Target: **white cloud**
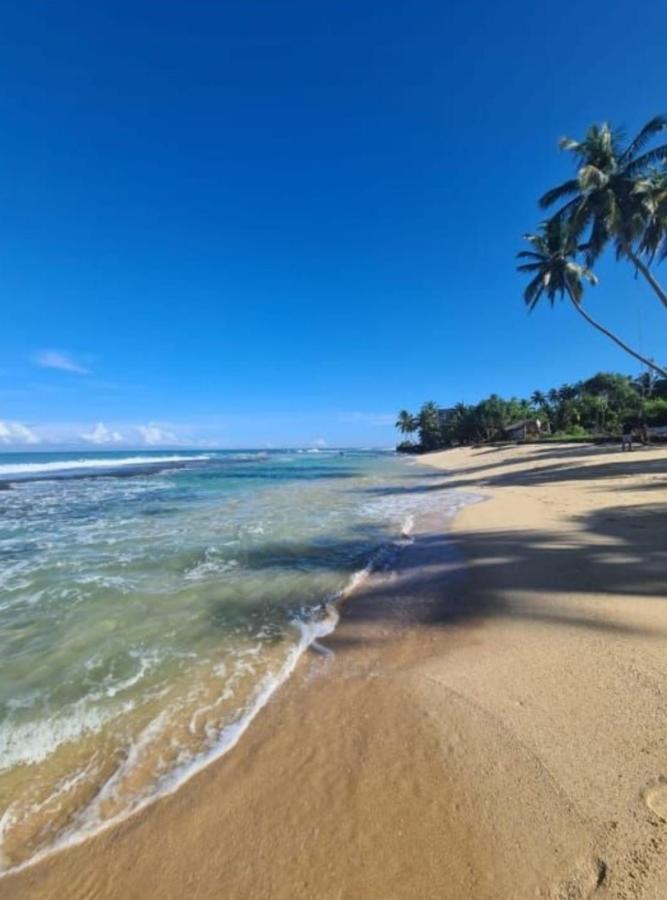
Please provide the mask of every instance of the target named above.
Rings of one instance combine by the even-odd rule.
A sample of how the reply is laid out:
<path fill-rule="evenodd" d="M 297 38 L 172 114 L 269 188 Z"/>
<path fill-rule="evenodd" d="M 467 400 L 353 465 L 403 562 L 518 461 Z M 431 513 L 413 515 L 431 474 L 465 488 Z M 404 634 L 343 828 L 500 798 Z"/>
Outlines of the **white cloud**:
<path fill-rule="evenodd" d="M 14 421 L 0 420 L 0 443 L 7 444 L 35 444 L 39 443 L 39 437 L 29 428 L 21 423 Z"/>
<path fill-rule="evenodd" d="M 135 428 L 146 445 L 156 445 L 176 442 L 176 436 L 170 431 L 161 427 L 154 423 L 150 423 L 147 425 L 140 425 Z"/>
<path fill-rule="evenodd" d="M 90 432 L 81 434 L 81 438 L 87 442 L 97 445 L 116 443 L 120 443 L 123 439 L 122 435 L 117 431 L 111 430 L 101 422 L 98 422 Z"/>
<path fill-rule="evenodd" d="M 89 374 L 90 370 L 81 365 L 71 358 L 68 354 L 53 350 L 44 350 L 35 354 L 33 360 L 37 365 L 47 368 L 52 368 L 79 374 Z"/>
<path fill-rule="evenodd" d="M 318 449 L 322 449 L 327 447 L 328 445 L 327 441 L 323 438 L 318 438 L 311 442 L 311 446 Z"/>

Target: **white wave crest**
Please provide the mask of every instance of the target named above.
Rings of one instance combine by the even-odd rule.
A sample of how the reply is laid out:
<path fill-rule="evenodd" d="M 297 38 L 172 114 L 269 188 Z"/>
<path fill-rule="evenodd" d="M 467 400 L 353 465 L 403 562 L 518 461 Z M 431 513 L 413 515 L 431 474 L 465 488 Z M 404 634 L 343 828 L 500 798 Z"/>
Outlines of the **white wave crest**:
<path fill-rule="evenodd" d="M 173 455 L 169 456 L 138 456 L 119 458 L 104 458 L 104 457 L 32 463 L 26 462 L 6 464 L 0 465 L 0 476 L 9 476 L 54 473 L 88 469 L 105 470 L 121 467 L 142 466 L 170 463 L 209 460 L 211 456 L 207 455 L 188 456 L 182 455 Z"/>

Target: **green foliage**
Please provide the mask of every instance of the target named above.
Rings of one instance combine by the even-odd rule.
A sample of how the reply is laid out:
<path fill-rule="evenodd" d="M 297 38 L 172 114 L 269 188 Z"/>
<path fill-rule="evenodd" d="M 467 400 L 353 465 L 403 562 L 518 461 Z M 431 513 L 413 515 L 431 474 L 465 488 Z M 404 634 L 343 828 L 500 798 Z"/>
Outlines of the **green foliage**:
<path fill-rule="evenodd" d="M 622 135 L 608 124 L 591 125 L 582 141 L 566 138 L 560 140 L 560 147 L 573 156 L 577 169 L 576 177 L 547 192 L 539 201 L 542 208 L 550 207 L 559 201 L 569 197 L 552 219 L 565 223 L 574 243 L 585 252 L 588 267 L 593 265 L 608 244 L 613 243 L 617 258 L 627 257 L 635 264 L 635 253 L 642 255 L 650 262 L 657 256 L 663 257 L 667 223 L 664 206 L 666 189 L 667 144 L 660 144 L 647 151 L 647 145 L 667 132 L 667 117 L 657 116 L 647 122 L 631 142 L 623 146 Z"/>
<path fill-rule="evenodd" d="M 567 383 L 546 392 L 534 391 L 529 399 L 511 398 L 505 399 L 494 393 L 473 406 L 461 402 L 448 411 L 441 411 L 433 401 L 424 403 L 416 417 L 404 410 L 398 416 L 397 427 L 402 430 L 401 423 L 411 420 L 419 432 L 419 445 L 406 440 L 397 448 L 403 452 L 426 452 L 456 445 L 482 443 L 505 439 L 508 427 L 525 420 L 539 420 L 542 438 L 585 440 L 619 435 L 625 427 L 667 425 L 667 379 L 659 379 L 649 373 L 636 378 L 616 373 L 600 372 L 588 379 L 574 384 Z"/>
<path fill-rule="evenodd" d="M 591 435 L 586 430 L 586 429 L 579 425 L 571 425 L 567 431 L 557 432 L 552 436 L 554 440 L 565 439 L 581 439 L 590 440 Z"/>
<path fill-rule="evenodd" d="M 662 397 L 658 397 L 653 399 L 645 401 L 644 408 L 646 422 L 649 426 L 658 427 L 662 427 L 667 426 L 667 398 Z"/>
<path fill-rule="evenodd" d="M 528 261 L 518 265 L 518 271 L 532 276 L 524 292 L 524 299 L 531 312 L 544 294 L 553 306 L 556 299 L 566 295 L 576 304 L 580 304 L 583 296 L 583 282 L 587 281 L 592 285 L 597 284 L 597 278 L 589 269 L 575 261 L 577 245 L 568 225 L 562 218 L 556 217 L 540 225 L 537 233 L 523 236 L 531 245 L 531 250 L 518 252 L 518 257 Z"/>
<path fill-rule="evenodd" d="M 415 454 L 421 452 L 421 448 L 420 445 L 407 440 L 403 441 L 397 445 L 396 450 L 401 453 L 413 453 Z"/>
<path fill-rule="evenodd" d="M 417 417 L 420 445 L 424 451 L 434 450 L 442 445 L 441 424 L 437 404 L 432 401 L 427 401 L 421 408 Z"/>
<path fill-rule="evenodd" d="M 413 433 L 417 430 L 418 424 L 417 418 L 406 410 L 401 410 L 398 415 L 396 425 L 396 427 L 400 430 L 402 434 L 409 434 Z"/>
<path fill-rule="evenodd" d="M 517 270 L 529 276 L 523 299 L 531 311 L 544 295 L 553 307 L 555 299 L 567 298 L 579 315 L 618 346 L 658 374 L 667 377 L 667 370 L 634 349 L 592 317 L 583 306 L 583 283 L 597 284 L 592 268 L 607 247 L 612 246 L 617 259 L 629 260 L 636 273 L 640 273 L 666 309 L 667 294 L 651 269 L 652 264 L 667 260 L 667 143 L 655 144 L 667 131 L 667 116 L 657 116 L 647 122 L 631 142 L 625 144 L 621 133 L 607 124 L 591 126 L 582 140 L 563 138 L 559 147 L 573 156 L 577 169 L 575 177 L 546 192 L 538 201 L 543 209 L 562 204 L 548 220 L 540 225 L 536 233 L 524 235 L 532 248 L 518 253 L 522 261 Z"/>

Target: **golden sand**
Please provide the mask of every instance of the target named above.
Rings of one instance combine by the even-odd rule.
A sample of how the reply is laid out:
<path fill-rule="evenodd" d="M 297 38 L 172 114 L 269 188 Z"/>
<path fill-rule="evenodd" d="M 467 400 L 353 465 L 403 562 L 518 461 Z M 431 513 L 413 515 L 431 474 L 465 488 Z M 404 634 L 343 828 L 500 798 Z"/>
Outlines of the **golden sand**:
<path fill-rule="evenodd" d="M 292 680 L 264 710 L 235 749 L 166 798 L 114 828 L 0 882 L 0 900 L 19 898 L 156 898 L 440 898 L 667 898 L 667 449 L 638 450 L 632 453 L 557 445 L 500 449 L 462 449 L 431 455 L 423 461 L 452 472 L 448 479 L 435 471 L 427 489 L 435 496 L 451 487 L 485 494 L 487 501 L 464 508 L 445 537 L 442 516 L 421 523 L 415 542 L 402 551 L 397 570 L 374 575 L 347 607 L 338 630 L 325 642 L 335 655 L 309 654 Z"/>

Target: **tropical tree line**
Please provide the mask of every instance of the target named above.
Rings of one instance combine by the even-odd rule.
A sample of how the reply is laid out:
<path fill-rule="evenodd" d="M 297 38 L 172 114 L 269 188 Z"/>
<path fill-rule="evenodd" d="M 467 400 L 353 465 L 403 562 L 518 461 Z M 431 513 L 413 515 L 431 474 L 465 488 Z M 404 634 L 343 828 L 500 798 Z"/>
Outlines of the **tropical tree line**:
<path fill-rule="evenodd" d="M 523 298 L 531 311 L 544 296 L 553 307 L 556 300 L 565 298 L 584 320 L 649 369 L 662 377 L 667 377 L 667 369 L 658 361 L 631 346 L 621 337 L 595 319 L 583 305 L 584 286 L 599 283 L 593 269 L 607 247 L 612 249 L 617 260 L 629 264 L 667 310 L 667 292 L 655 274 L 655 267 L 667 258 L 667 143 L 658 143 L 667 131 L 667 116 L 657 116 L 647 122 L 632 140 L 626 142 L 621 131 L 607 124 L 591 126 L 582 141 L 563 137 L 559 147 L 572 155 L 575 163 L 575 175 L 543 194 L 538 203 L 543 210 L 558 207 L 552 215 L 540 224 L 536 232 L 524 236 L 531 248 L 519 253 L 519 271 L 530 277 Z"/>
<path fill-rule="evenodd" d="M 494 393 L 477 404 L 459 403 L 449 409 L 441 410 L 434 401 L 425 402 L 416 414 L 403 409 L 398 415 L 396 426 L 405 438 L 397 449 L 407 452 L 425 452 L 462 444 L 473 444 L 501 440 L 510 426 L 524 420 L 539 421 L 541 433 L 556 438 L 617 437 L 625 428 L 667 426 L 667 378 L 659 378 L 648 372 L 637 378 L 615 373 L 599 373 L 586 380 L 545 391 L 535 390 L 528 399 L 514 398 L 505 399 Z"/>

